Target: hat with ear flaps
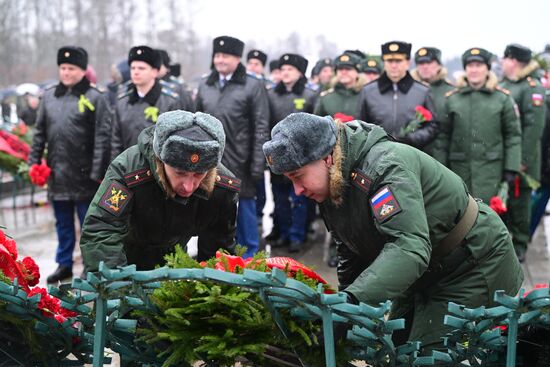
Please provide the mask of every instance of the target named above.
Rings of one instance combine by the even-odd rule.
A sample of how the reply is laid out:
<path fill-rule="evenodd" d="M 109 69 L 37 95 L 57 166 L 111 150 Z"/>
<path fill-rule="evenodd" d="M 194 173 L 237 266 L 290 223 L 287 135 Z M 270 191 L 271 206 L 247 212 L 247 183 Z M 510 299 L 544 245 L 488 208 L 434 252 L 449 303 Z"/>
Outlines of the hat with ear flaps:
<path fill-rule="evenodd" d="M 205 172 L 217 166 L 221 161 L 225 146 L 225 134 L 221 122 L 211 115 L 199 112 L 193 113 L 181 110 L 175 110 L 161 114 L 155 126 L 153 141 L 153 149 L 156 155 L 161 161 L 174 168 L 188 172 Z"/>
<path fill-rule="evenodd" d="M 272 172 L 276 174 L 282 174 L 286 172 L 291 172 L 304 166 L 311 162 L 324 158 L 330 154 L 336 144 L 338 131 L 337 123 L 329 116 L 323 117 L 306 113 L 293 113 L 288 116 L 277 124 L 273 129 L 271 135 L 273 139 L 263 144 L 263 151 Z"/>

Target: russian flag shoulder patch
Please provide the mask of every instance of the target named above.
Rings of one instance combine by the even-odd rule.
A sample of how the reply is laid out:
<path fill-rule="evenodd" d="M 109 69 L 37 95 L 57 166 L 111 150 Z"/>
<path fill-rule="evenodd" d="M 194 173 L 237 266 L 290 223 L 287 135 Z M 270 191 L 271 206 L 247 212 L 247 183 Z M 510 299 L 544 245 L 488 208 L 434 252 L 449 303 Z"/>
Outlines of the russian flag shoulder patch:
<path fill-rule="evenodd" d="M 401 211 L 401 208 L 398 202 L 390 188 L 388 184 L 379 189 L 371 198 L 370 203 L 374 215 L 377 220 L 381 223 L 385 221 Z"/>
<path fill-rule="evenodd" d="M 538 93 L 533 93 L 532 96 L 532 101 L 533 105 L 539 107 L 537 106 L 542 106 L 544 99 L 543 95 Z"/>

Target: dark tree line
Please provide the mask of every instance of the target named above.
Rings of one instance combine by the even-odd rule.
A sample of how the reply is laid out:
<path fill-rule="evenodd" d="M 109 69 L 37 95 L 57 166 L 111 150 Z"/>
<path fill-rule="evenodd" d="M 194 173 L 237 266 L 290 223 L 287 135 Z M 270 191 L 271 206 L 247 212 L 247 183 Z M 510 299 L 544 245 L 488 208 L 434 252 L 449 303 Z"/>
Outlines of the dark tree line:
<path fill-rule="evenodd" d="M 206 10 L 200 8 L 200 2 L 185 0 L 0 0 L 0 88 L 25 82 L 39 82 L 56 79 L 56 53 L 58 48 L 64 45 L 80 45 L 89 52 L 89 63 L 95 68 L 100 82 L 109 80 L 111 66 L 125 59 L 130 48 L 138 44 L 147 44 L 153 47 L 167 49 L 174 61 L 180 63 L 184 79 L 191 81 L 207 71 L 210 64 L 211 36 L 197 34 L 194 25 L 194 19 L 198 13 Z M 262 49 L 275 59 L 283 52 L 304 52 L 313 66 L 318 57 L 334 56 L 340 51 L 334 43 L 321 36 L 311 40 L 304 39 L 299 33 L 293 32 L 277 41 L 266 45 L 253 39 L 253 34 L 242 40 L 246 42 L 246 50 L 255 47 Z M 315 50 L 312 55 L 303 50 Z"/>

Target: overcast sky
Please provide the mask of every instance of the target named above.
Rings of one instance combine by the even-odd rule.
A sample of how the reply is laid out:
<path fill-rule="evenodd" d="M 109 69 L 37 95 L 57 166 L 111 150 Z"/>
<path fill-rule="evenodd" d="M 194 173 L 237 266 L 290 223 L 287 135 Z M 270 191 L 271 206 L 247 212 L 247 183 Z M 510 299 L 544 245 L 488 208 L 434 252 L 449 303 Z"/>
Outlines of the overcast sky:
<path fill-rule="evenodd" d="M 501 56 L 506 44 L 516 42 L 527 46 L 539 53 L 546 43 L 550 43 L 550 0 L 538 0 L 511 1 L 507 0 L 463 0 L 457 1 L 415 0 L 382 0 L 372 1 L 318 0 L 314 1 L 284 0 L 267 1 L 255 0 L 202 0 L 195 3 L 197 12 L 194 18 L 194 28 L 199 35 L 213 37 L 224 34 L 234 36 L 245 40 L 254 39 L 260 49 L 262 43 L 269 44 L 285 38 L 294 30 L 313 40 L 322 33 L 329 41 L 335 42 L 341 49 L 358 48 L 370 53 L 380 53 L 380 44 L 395 39 L 412 43 L 414 51 L 423 46 L 435 46 L 442 50 L 444 59 L 460 55 L 469 47 L 482 47 Z"/>

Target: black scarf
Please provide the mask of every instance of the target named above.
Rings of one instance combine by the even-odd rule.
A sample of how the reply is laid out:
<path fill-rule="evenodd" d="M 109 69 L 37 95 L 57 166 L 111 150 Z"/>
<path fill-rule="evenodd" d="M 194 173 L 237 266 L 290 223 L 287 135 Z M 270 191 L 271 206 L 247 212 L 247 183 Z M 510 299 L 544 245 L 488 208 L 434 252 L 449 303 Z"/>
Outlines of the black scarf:
<path fill-rule="evenodd" d="M 155 106 L 161 94 L 162 87 L 157 79 L 154 84 L 150 91 L 142 98 L 138 95 L 136 86 L 134 84 L 130 84 L 129 88 L 130 90 L 129 103 L 134 104 L 140 101 L 143 101 L 151 106 Z"/>
<path fill-rule="evenodd" d="M 287 93 L 293 93 L 297 95 L 301 95 L 305 89 L 307 83 L 307 79 L 303 76 L 301 76 L 299 80 L 293 85 L 292 90 L 288 92 L 285 85 L 282 81 L 279 82 L 274 89 L 277 94 L 281 95 Z"/>

